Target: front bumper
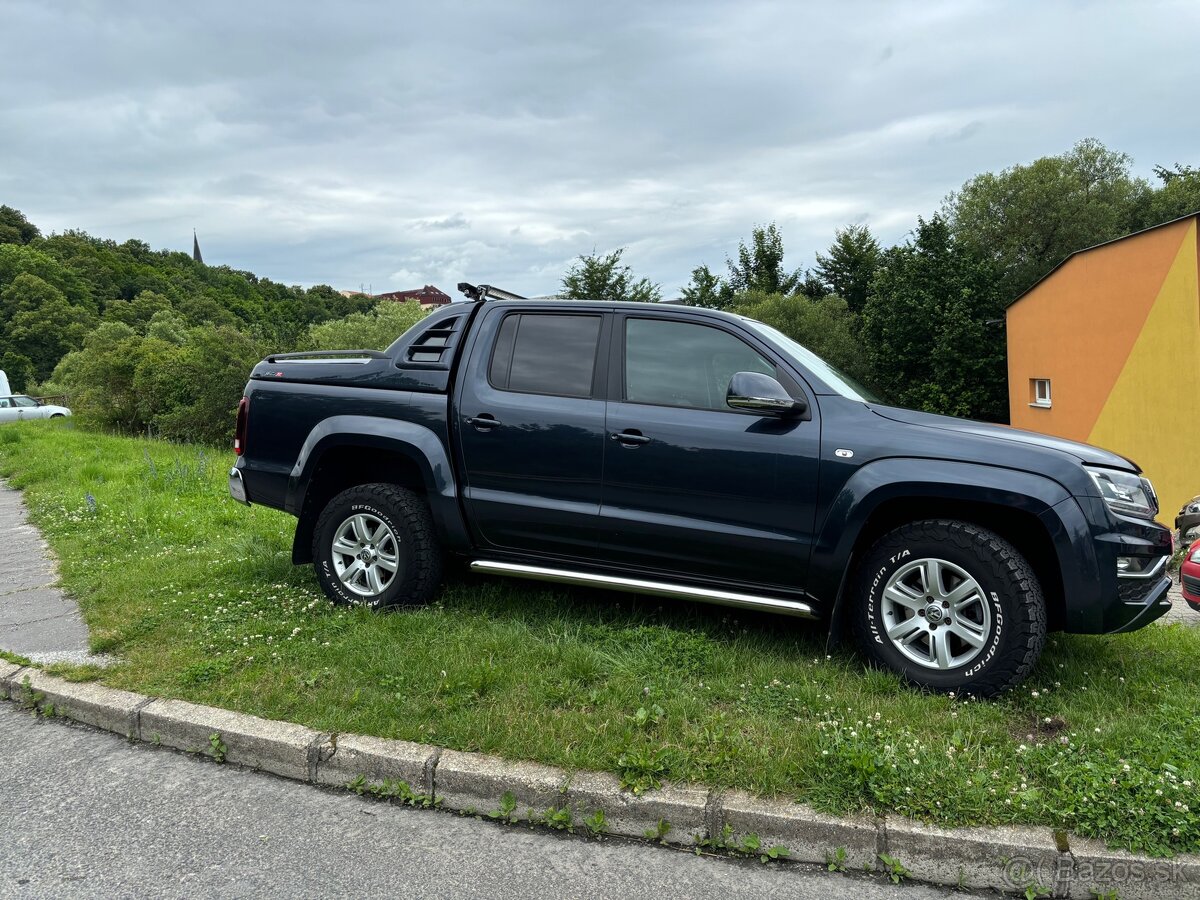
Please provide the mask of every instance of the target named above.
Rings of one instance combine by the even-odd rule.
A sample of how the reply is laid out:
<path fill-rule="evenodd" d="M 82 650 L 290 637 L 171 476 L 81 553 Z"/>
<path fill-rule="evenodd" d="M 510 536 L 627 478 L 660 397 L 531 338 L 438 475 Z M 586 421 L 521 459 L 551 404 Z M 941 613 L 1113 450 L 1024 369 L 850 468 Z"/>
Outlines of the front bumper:
<path fill-rule="evenodd" d="M 230 495 L 236 500 L 248 506 L 251 504 L 242 476 L 240 469 L 235 466 L 230 470 L 228 482 Z"/>
<path fill-rule="evenodd" d="M 1168 593 L 1172 583 L 1170 577 L 1165 574 L 1165 556 L 1164 565 L 1160 570 L 1163 574 L 1142 584 L 1134 584 L 1132 579 L 1120 578 L 1118 586 L 1118 594 L 1121 599 L 1120 608 L 1115 611 L 1118 619 L 1127 617 L 1127 621 L 1107 633 L 1115 634 L 1135 631 L 1163 616 L 1172 606 Z"/>
<path fill-rule="evenodd" d="M 1092 553 L 1084 554 L 1081 547 L 1069 555 L 1077 562 L 1088 558 L 1084 577 L 1072 584 L 1068 583 L 1066 631 L 1073 633 L 1110 634 L 1134 631 L 1152 622 L 1170 610 L 1168 564 L 1172 549 L 1172 532 L 1154 520 L 1130 517 L 1112 513 L 1100 498 L 1082 497 L 1077 499 L 1087 521 L 1087 533 L 1077 533 L 1080 539 L 1090 541 Z M 1073 563 L 1067 557 L 1062 561 L 1065 569 Z"/>

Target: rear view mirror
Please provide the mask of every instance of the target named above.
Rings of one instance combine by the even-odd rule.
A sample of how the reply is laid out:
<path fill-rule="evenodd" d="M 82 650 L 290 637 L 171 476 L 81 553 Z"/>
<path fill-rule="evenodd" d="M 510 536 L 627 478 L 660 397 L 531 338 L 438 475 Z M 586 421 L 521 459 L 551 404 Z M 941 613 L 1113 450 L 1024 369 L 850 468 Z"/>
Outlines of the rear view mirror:
<path fill-rule="evenodd" d="M 779 417 L 792 417 L 802 415 L 808 410 L 806 400 L 793 398 L 775 378 L 761 373 L 747 372 L 738 372 L 732 376 L 727 391 L 726 402 L 729 407 Z"/>

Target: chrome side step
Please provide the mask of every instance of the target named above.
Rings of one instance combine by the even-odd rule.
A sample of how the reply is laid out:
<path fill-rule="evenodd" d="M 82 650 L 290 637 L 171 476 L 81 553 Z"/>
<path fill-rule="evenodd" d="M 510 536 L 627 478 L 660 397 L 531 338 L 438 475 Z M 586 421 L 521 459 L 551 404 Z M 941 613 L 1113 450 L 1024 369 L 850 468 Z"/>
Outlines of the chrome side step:
<path fill-rule="evenodd" d="M 811 606 L 803 602 L 671 583 L 512 563 L 476 559 L 470 563 L 471 570 L 480 573 L 593 587 L 679 599 L 693 600 L 722 605 L 760 610 L 811 619 L 817 618 Z"/>

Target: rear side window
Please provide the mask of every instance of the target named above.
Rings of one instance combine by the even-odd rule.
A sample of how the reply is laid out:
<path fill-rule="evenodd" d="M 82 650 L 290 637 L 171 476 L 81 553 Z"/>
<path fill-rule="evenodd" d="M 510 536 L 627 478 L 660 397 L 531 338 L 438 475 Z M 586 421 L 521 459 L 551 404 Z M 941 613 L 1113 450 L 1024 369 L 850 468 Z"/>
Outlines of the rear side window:
<path fill-rule="evenodd" d="M 591 397 L 601 320 L 601 316 L 585 315 L 526 313 L 507 315 L 499 330 L 489 369 L 489 380 L 493 387 L 501 390 L 575 397 Z"/>

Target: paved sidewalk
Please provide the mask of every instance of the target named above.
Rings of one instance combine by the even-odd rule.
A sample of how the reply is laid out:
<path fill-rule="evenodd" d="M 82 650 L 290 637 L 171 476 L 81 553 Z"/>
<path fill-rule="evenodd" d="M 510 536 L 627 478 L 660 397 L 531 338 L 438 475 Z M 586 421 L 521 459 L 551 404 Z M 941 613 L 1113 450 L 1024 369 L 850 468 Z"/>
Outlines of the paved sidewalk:
<path fill-rule="evenodd" d="M 1175 580 L 1170 591 L 1170 598 L 1173 605 L 1171 610 L 1158 621 L 1163 624 L 1170 624 L 1176 622 L 1194 627 L 1200 625 L 1200 613 L 1192 609 L 1182 597 L 1178 580 Z"/>
<path fill-rule="evenodd" d="M 92 655 L 88 649 L 88 631 L 76 603 L 55 586 L 57 570 L 49 549 L 38 530 L 30 522 L 20 493 L 0 480 L 0 649 L 21 655 L 40 665 L 58 662 L 107 664 L 110 658 Z"/>

